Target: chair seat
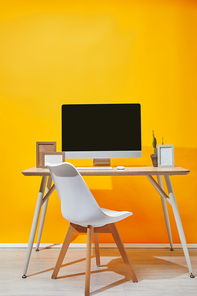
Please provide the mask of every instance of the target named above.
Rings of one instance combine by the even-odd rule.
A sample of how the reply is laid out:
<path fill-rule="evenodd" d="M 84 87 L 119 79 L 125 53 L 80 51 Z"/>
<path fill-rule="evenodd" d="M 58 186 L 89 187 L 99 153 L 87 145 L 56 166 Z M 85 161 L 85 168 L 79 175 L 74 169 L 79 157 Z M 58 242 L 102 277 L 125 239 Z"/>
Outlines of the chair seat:
<path fill-rule="evenodd" d="M 124 211 L 116 211 L 103 208 L 100 208 L 103 214 L 102 217 L 101 217 L 97 219 L 96 217 L 90 220 L 81 222 L 82 223 L 76 222 L 74 219 L 72 222 L 81 226 L 86 227 L 89 225 L 90 225 L 93 227 L 101 227 L 107 224 L 109 224 L 117 222 L 122 220 L 134 214 L 132 212 Z"/>

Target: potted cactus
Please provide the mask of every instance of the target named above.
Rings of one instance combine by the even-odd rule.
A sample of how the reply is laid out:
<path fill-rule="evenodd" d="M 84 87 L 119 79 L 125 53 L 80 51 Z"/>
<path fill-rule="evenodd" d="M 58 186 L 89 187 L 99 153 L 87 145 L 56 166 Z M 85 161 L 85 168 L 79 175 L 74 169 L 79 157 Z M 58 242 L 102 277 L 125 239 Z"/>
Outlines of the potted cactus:
<path fill-rule="evenodd" d="M 156 167 L 158 166 L 157 151 L 157 140 L 155 136 L 154 131 L 152 131 L 153 141 L 152 140 L 152 145 L 154 150 L 154 154 L 152 154 L 150 155 L 152 160 L 153 166 Z"/>

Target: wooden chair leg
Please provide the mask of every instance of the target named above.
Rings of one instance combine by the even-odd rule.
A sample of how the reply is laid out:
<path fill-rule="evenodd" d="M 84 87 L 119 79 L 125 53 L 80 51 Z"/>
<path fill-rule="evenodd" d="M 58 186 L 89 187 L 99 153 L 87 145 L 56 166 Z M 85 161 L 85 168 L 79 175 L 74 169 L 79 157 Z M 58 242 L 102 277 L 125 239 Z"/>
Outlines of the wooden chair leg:
<path fill-rule="evenodd" d="M 89 296 L 90 292 L 90 277 L 91 261 L 91 247 L 93 231 L 93 227 L 92 226 L 88 226 L 87 229 L 87 241 L 86 258 L 86 267 L 85 284 L 85 296 Z"/>
<path fill-rule="evenodd" d="M 100 264 L 100 260 L 99 247 L 98 233 L 94 233 L 94 237 L 95 249 L 96 260 L 96 264 L 99 268 Z"/>
<path fill-rule="evenodd" d="M 108 224 L 109 229 L 112 234 L 112 235 L 122 257 L 126 265 L 130 275 L 133 282 L 138 282 L 138 281 L 129 259 L 120 236 L 116 226 L 115 223 L 111 223 L 113 224 Z"/>
<path fill-rule="evenodd" d="M 70 225 L 72 224 L 70 224 L 64 241 L 62 247 L 57 261 L 53 272 L 52 277 L 53 279 L 56 278 L 60 268 L 65 256 L 68 249 L 70 243 L 72 239 L 73 235 L 75 231 L 75 229 Z"/>

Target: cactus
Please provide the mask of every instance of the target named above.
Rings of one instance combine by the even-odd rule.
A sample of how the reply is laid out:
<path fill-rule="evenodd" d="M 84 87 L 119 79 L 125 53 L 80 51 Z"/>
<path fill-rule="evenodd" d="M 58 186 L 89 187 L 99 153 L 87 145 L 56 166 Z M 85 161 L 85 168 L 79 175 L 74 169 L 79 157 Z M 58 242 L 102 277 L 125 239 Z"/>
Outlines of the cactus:
<path fill-rule="evenodd" d="M 154 130 L 152 131 L 153 139 L 152 145 L 154 149 L 154 154 L 157 155 L 157 141 L 155 137 Z"/>

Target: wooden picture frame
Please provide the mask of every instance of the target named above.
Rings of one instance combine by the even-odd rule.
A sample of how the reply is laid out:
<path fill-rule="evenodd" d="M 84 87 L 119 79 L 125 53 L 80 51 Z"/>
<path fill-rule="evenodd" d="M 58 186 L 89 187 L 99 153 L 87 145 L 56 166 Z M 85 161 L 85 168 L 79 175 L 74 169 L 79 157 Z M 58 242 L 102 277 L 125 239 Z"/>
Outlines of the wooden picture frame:
<path fill-rule="evenodd" d="M 41 154 L 44 152 L 56 152 L 56 142 L 36 142 L 36 167 L 38 168 L 42 168 L 42 159 Z"/>
<path fill-rule="evenodd" d="M 174 167 L 174 145 L 159 145 L 157 146 L 158 160 L 158 167 Z"/>
<path fill-rule="evenodd" d="M 61 163 L 65 161 L 65 152 L 41 152 L 41 160 L 40 164 L 42 167 L 43 168 L 47 168 L 46 164 L 47 162 L 53 164 Z"/>

